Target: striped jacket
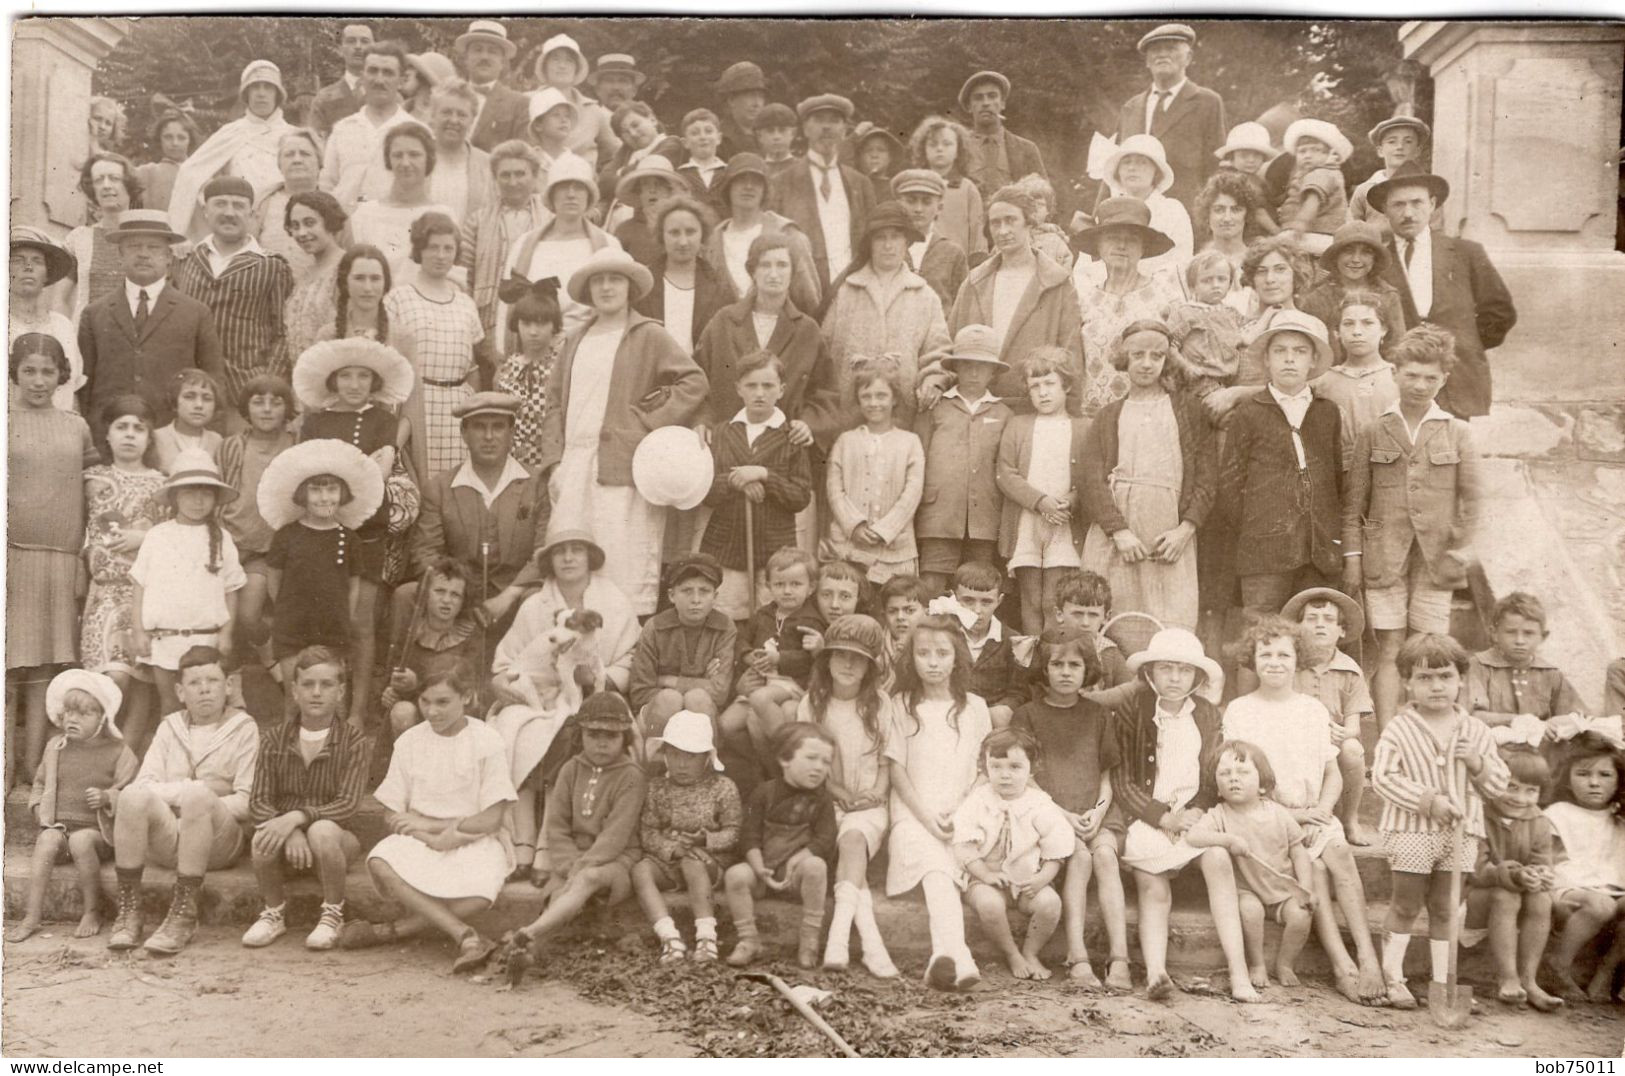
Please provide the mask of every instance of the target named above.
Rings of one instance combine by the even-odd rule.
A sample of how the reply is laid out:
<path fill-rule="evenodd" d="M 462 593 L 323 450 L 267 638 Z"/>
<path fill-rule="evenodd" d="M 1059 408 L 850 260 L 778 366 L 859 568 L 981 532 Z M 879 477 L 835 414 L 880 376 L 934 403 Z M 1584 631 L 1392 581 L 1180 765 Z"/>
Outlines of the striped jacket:
<path fill-rule="evenodd" d="M 225 400 L 217 401 L 217 411 L 234 409 L 241 389 L 254 377 L 268 373 L 288 380 L 290 374 L 290 361 L 286 349 L 283 309 L 293 286 L 292 271 L 284 257 L 259 251 L 239 251 L 219 277 L 214 276 L 206 252 L 196 247 L 177 267 L 173 278 L 180 291 L 206 305 L 211 311 L 223 355 Z"/>
<path fill-rule="evenodd" d="M 1384 801 L 1379 823 L 1380 831 L 1402 833 L 1445 832 L 1450 828 L 1425 816 L 1425 808 L 1436 796 L 1444 795 L 1465 806 L 1466 835 L 1481 839 L 1486 836 L 1483 799 L 1496 797 L 1507 788 L 1509 773 L 1487 726 L 1458 708 L 1456 726 L 1448 743 L 1441 746 L 1415 711 L 1408 706 L 1393 717 L 1377 742 L 1372 768 L 1371 785 Z M 1463 737 L 1484 763 L 1476 777 L 1467 773 L 1465 763 L 1456 766 L 1451 760 L 1456 742 Z"/>
<path fill-rule="evenodd" d="M 262 739 L 255 771 L 249 807 L 250 818 L 256 825 L 296 809 L 306 815 L 306 827 L 323 818 L 341 825 L 355 815 L 366 791 L 370 762 L 370 742 L 345 721 L 334 721 L 318 754 L 307 765 L 299 749 L 300 722 L 296 717 Z"/>
<path fill-rule="evenodd" d="M 741 571 L 746 569 L 745 493 L 729 485 L 729 473 L 737 466 L 761 466 L 769 471 L 763 484 L 765 498 L 753 506 L 755 565 L 764 571 L 769 556 L 781 547 L 796 545 L 795 516 L 811 502 L 811 474 L 806 450 L 790 443 L 788 421 L 762 431 L 753 446 L 747 442 L 745 421 L 737 417 L 713 433 L 712 451 L 715 462 L 715 477 L 704 503 L 714 509 L 701 540 L 701 550 L 717 558 L 725 568 Z"/>

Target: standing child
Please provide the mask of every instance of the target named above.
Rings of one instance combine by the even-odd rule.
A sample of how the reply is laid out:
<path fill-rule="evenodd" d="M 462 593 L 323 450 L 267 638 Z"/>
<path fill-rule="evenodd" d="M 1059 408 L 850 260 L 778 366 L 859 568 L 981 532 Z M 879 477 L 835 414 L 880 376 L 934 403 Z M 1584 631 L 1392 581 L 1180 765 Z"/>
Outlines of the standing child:
<path fill-rule="evenodd" d="M 719 210 L 727 208 L 719 205 L 715 190 L 726 163 L 717 155 L 721 139 L 720 121 L 710 109 L 698 108 L 687 112 L 681 121 L 679 133 L 686 155 L 684 162 L 678 166 L 677 173 L 688 185 L 697 200 Z"/>
<path fill-rule="evenodd" d="M 977 185 L 968 179 L 965 170 L 969 152 L 969 132 L 959 123 L 949 118 L 933 115 L 921 121 L 909 140 L 912 167 L 931 170 L 943 180 L 942 210 L 937 220 L 943 234 L 962 248 L 968 257 L 985 253 L 988 249 L 983 202 Z"/>
<path fill-rule="evenodd" d="M 724 577 L 721 566 L 710 555 L 698 552 L 673 568 L 667 594 L 673 605 L 647 620 L 633 653 L 627 698 L 638 713 L 638 728 L 633 731 L 640 740 L 658 735 L 669 717 L 680 710 L 691 710 L 715 717 L 731 696 L 736 632 L 731 620 L 715 607 L 716 595 Z"/>
<path fill-rule="evenodd" d="M 807 969 L 817 965 L 828 878 L 828 864 L 835 854 L 836 838 L 834 800 L 826 783 L 834 763 L 835 744 L 829 733 L 815 725 L 796 723 L 784 728 L 775 746 L 781 776 L 757 786 L 747 806 L 739 844 L 745 861 L 732 865 L 725 874 L 726 895 L 739 939 L 726 962 L 735 967 L 748 965 L 760 954 L 762 946 L 755 922 L 754 899 L 766 892 L 800 891 L 802 918 L 798 936 L 797 963 Z"/>
<path fill-rule="evenodd" d="M 1508 726 L 1520 715 L 1529 714 L 1543 721 L 1560 714 L 1584 713 L 1586 708 L 1562 671 L 1541 653 L 1540 647 L 1549 635 L 1546 610 L 1537 596 L 1516 590 L 1497 601 L 1492 618 L 1493 646 L 1474 655 L 1467 672 L 1464 698 L 1473 715 L 1491 726 Z"/>
<path fill-rule="evenodd" d="M 215 416 L 221 393 L 218 383 L 207 373 L 197 368 L 187 368 L 176 374 L 171 385 L 170 403 L 175 417 L 171 423 L 156 430 L 153 437 L 157 468 L 166 474 L 171 472 L 180 453 L 187 448 L 199 449 L 216 460 L 223 440 L 220 434 L 208 428 Z"/>
<path fill-rule="evenodd" d="M 1228 853 L 1219 848 L 1198 849 L 1186 842 L 1185 834 L 1218 799 L 1213 775 L 1220 739 L 1220 717 L 1213 704 L 1195 693 L 1204 681 L 1213 682 L 1223 675 L 1217 663 L 1207 657 L 1195 635 L 1182 627 L 1157 631 L 1146 648 L 1128 658 L 1127 669 L 1138 679 L 1128 700 L 1113 710 L 1112 721 L 1118 744 L 1118 767 L 1111 772 L 1112 788 L 1129 820 L 1122 860 L 1133 869 L 1138 896 L 1140 941 L 1146 965 L 1148 999 L 1160 1001 L 1172 997 L 1176 987 L 1166 968 L 1172 876 L 1199 857 L 1211 914 L 1229 970 L 1231 997 L 1244 1003 L 1262 1000 L 1249 979 L 1234 872 Z"/>
<path fill-rule="evenodd" d="M 1301 247 L 1314 255 L 1329 248 L 1332 234 L 1347 218 L 1347 196 L 1340 165 L 1352 155 L 1352 147 L 1347 138 L 1330 122 L 1314 119 L 1300 119 L 1291 124 L 1283 137 L 1283 147 L 1295 160 L 1285 199 L 1280 206 L 1278 217 L 1283 230 L 1299 233 Z"/>
<path fill-rule="evenodd" d="M 851 391 L 863 423 L 838 435 L 827 459 L 826 487 L 829 509 L 828 538 L 820 554 L 849 561 L 864 568 L 869 581 L 882 584 L 895 575 L 914 575 L 918 565 L 914 518 L 924 489 L 926 464 L 923 446 L 915 433 L 895 426 L 895 409 L 905 390 L 897 362 L 891 358 L 853 360 Z"/>
<path fill-rule="evenodd" d="M 240 495 L 222 507 L 221 521 L 237 546 L 247 580 L 239 596 L 239 623 L 247 638 L 262 642 L 267 628 L 261 622 L 266 600 L 268 572 L 265 561 L 275 531 L 259 516 L 257 504 L 259 482 L 270 462 L 297 442 L 289 426 L 296 414 L 292 388 L 283 378 L 263 374 L 248 381 L 239 397 L 238 408 L 248 427 L 225 439 L 218 454 L 223 479 Z"/>
<path fill-rule="evenodd" d="M 1358 601 L 1332 588 L 1311 588 L 1293 596 L 1282 609 L 1282 618 L 1299 625 L 1301 650 L 1295 684 L 1299 693 L 1318 699 L 1331 715 L 1330 735 L 1337 750 L 1342 789 L 1337 812 L 1349 845 L 1365 846 L 1372 843 L 1359 819 L 1366 778 L 1366 753 L 1363 740 L 1364 720 L 1375 712 L 1360 664 L 1339 648 L 1340 643 L 1357 644 L 1364 629 L 1364 617 Z"/>
<path fill-rule="evenodd" d="M 756 612 L 747 601 L 753 586 L 765 590 L 765 567 L 772 552 L 796 544 L 795 516 L 811 502 L 811 474 L 806 449 L 794 443 L 786 415 L 777 405 L 784 392 L 784 364 L 777 354 L 762 349 L 739 360 L 735 368 L 735 386 L 744 406 L 727 424 L 711 431 L 711 448 L 715 463 L 714 478 L 704 503 L 713 509 L 698 548 L 723 566 L 723 581 L 717 596 L 717 607 L 733 621 L 746 621 Z M 758 580 L 746 578 L 750 562 L 758 566 Z M 746 527 L 746 514 L 753 515 L 753 527 Z M 754 550 L 747 550 L 748 540 L 754 540 Z"/>
<path fill-rule="evenodd" d="M 1487 905 L 1491 953 L 1497 969 L 1499 1001 L 1516 1006 L 1528 1005 L 1544 1013 L 1560 1008 L 1564 1000 L 1546 993 L 1536 979 L 1548 943 L 1552 921 L 1554 869 L 1565 853 L 1551 818 L 1541 811 L 1537 803 L 1551 777 L 1550 765 L 1532 748 L 1507 746 L 1499 752 L 1509 771 L 1506 791 L 1486 803 L 1486 835 L 1467 896 L 1470 917 Z"/>
<path fill-rule="evenodd" d="M 1208 249 L 1197 253 L 1185 267 L 1184 273 L 1189 299 L 1172 303 L 1166 313 L 1166 321 L 1178 345 L 1173 357 L 1185 386 L 1196 398 L 1202 398 L 1217 388 L 1229 385 L 1236 375 L 1243 339 L 1242 314 L 1224 300 L 1230 292 L 1237 269 L 1221 251 Z"/>
<path fill-rule="evenodd" d="M 1470 874 L 1477 862 L 1477 844 L 1485 835 L 1483 798 L 1504 795 L 1508 774 L 1487 727 L 1461 708 L 1457 701 L 1469 657 L 1450 636 L 1421 633 L 1408 639 L 1399 649 L 1397 668 L 1410 700 L 1384 728 L 1373 760 L 1372 787 L 1384 801 L 1379 827 L 1390 860 L 1393 889 L 1382 956 L 1390 1006 L 1412 1010 L 1418 1004 L 1405 983 L 1403 964 L 1412 926 L 1426 901 L 1429 923 L 1444 926 L 1458 910 L 1449 904 L 1449 874 L 1454 867 Z M 1444 937 L 1429 939 L 1433 982 L 1446 982 L 1450 942 Z"/>
<path fill-rule="evenodd" d="M 695 923 L 694 963 L 713 963 L 719 958 L 713 895 L 734 855 L 743 818 L 737 786 L 724 776 L 714 746 L 710 718 L 690 711 L 680 711 L 667 722 L 659 741 L 665 773 L 648 781 L 640 822 L 640 845 L 644 855 L 632 868 L 630 881 L 661 945 L 660 963 L 679 963 L 688 952 L 660 890 L 683 887 L 688 895 Z"/>
<path fill-rule="evenodd" d="M 1016 706 L 1025 701 L 1019 669 L 1012 651 L 1012 640 L 995 614 L 1002 597 L 1003 578 L 991 563 L 970 562 L 961 565 L 954 573 L 952 601 L 958 605 L 971 660 L 970 689 L 985 701 L 994 727 L 1006 728 Z"/>
<path fill-rule="evenodd" d="M 1356 865 L 1335 811 L 1342 790 L 1338 748 L 1333 742 L 1331 716 L 1320 700 L 1296 690 L 1296 675 L 1302 667 L 1303 629 L 1280 616 L 1267 616 L 1251 623 L 1240 643 L 1240 663 L 1257 674 L 1258 689 L 1235 699 L 1225 711 L 1222 728 L 1225 738 L 1255 744 L 1271 761 L 1271 799 L 1286 808 L 1302 828 L 1303 848 L 1314 867 L 1309 878 L 1313 899 L 1308 902 L 1321 944 L 1331 962 L 1337 987 L 1348 1000 L 1368 1004 L 1380 1003 L 1384 993 L 1382 969 L 1370 935 L 1363 888 Z M 1333 890 L 1355 941 L 1357 960 L 1349 956 L 1334 911 Z M 1263 963 L 1253 959 L 1255 971 Z"/>
<path fill-rule="evenodd" d="M 992 731 L 982 743 L 980 766 L 987 780 L 974 786 L 953 815 L 954 852 L 966 872 L 967 896 L 983 927 L 1003 954 L 1014 978 L 1045 980 L 1052 975 L 1039 956 L 1061 920 L 1062 902 L 1051 884 L 1078 843 L 1065 814 L 1044 791 L 1031 781 L 1033 766 L 1040 756 L 1037 743 L 1029 733 L 1014 728 Z M 1030 917 L 1022 946 L 1016 947 L 1007 913 L 1011 904 Z"/>
<path fill-rule="evenodd" d="M 925 457 L 923 496 L 915 526 L 920 544 L 920 576 L 931 593 L 942 593 L 957 567 L 969 561 L 992 561 L 996 558 L 1002 499 L 995 479 L 1001 432 L 1014 412 L 988 389 L 996 375 L 1009 367 L 999 356 L 1000 340 L 991 328 L 969 324 L 960 330 L 942 366 L 958 380 L 929 411 L 915 418 Z"/>
<path fill-rule="evenodd" d="M 1391 353 L 1400 400 L 1358 433 L 1347 476 L 1344 509 L 1344 589 L 1357 595 L 1364 586 L 1366 610 L 1379 645 L 1372 687 L 1378 726 L 1384 728 L 1398 707 L 1401 693 L 1396 654 L 1408 633 L 1447 634 L 1450 628 L 1452 591 L 1466 584 L 1471 542 L 1477 525 L 1481 483 L 1478 453 L 1468 423 L 1444 413 L 1435 400 L 1456 362 L 1453 337 L 1443 329 L 1423 324 L 1405 335 Z"/>
<path fill-rule="evenodd" d="M 1348 216 L 1351 221 L 1370 221 L 1385 233 L 1390 229 L 1385 215 L 1371 207 L 1367 195 L 1372 187 L 1390 178 L 1401 165 L 1411 161 L 1421 162 L 1424 150 L 1432 134 L 1426 123 L 1414 116 L 1398 115 L 1379 122 L 1368 134 L 1368 140 L 1381 158 L 1384 165 L 1355 187 L 1350 199 Z M 1442 213 L 1436 210 L 1431 226 L 1438 229 L 1442 222 Z"/>
<path fill-rule="evenodd" d="M 113 463 L 97 464 L 84 470 L 85 517 L 88 521 L 85 542 L 90 581 L 81 620 L 80 657 L 83 668 L 110 676 L 125 699 L 123 735 L 136 752 L 144 751 L 156 725 L 150 698 L 150 675 L 141 671 L 132 645 L 133 585 L 129 571 L 150 530 L 167 515 L 161 493 L 165 476 L 150 466 L 155 415 L 143 397 L 133 394 L 114 398 L 101 414 Z"/>
<path fill-rule="evenodd" d="M 892 701 L 882 690 L 885 630 L 870 617 L 854 614 L 836 618 L 828 627 L 822 649 L 816 654 L 808 693 L 799 703 L 795 720 L 823 727 L 835 742 L 835 758 L 829 784 L 836 806 L 836 871 L 834 912 L 824 953 L 824 968 L 843 969 L 848 965 L 850 933 L 855 922 L 861 939 L 864 965 L 875 977 L 890 978 L 897 975 L 874 920 L 872 898 L 867 882 L 868 864 L 881 848 L 888 825 L 889 774 L 884 763 L 886 736 L 894 723 Z"/>
<path fill-rule="evenodd" d="M 1220 847 L 1230 854 L 1237 881 L 1239 907 L 1252 985 L 1263 990 L 1270 982 L 1264 951 L 1263 933 L 1266 916 L 1284 926 L 1276 963 L 1276 979 L 1283 987 L 1300 985 L 1294 966 L 1310 931 L 1315 900 L 1304 832 L 1290 811 L 1275 801 L 1262 798 L 1275 789 L 1274 773 L 1263 749 L 1241 740 L 1228 740 L 1220 746 L 1214 777 L 1221 800 L 1187 830 L 1187 841 L 1195 848 Z"/>
<path fill-rule="evenodd" d="M 102 930 L 100 870 L 103 859 L 111 854 L 113 803 L 118 791 L 135 776 L 138 764 L 114 722 L 121 703 L 121 691 L 109 676 L 80 669 L 69 669 L 55 676 L 47 691 L 47 718 L 62 732 L 47 743 L 45 754 L 36 773 L 28 803 L 40 828 L 36 840 L 23 920 L 6 933 L 7 942 L 23 941 L 39 929 L 53 868 L 67 852 L 76 867 L 83 912 L 73 937 L 93 937 Z"/>
<path fill-rule="evenodd" d="M 1553 785 L 1555 802 L 1544 808 L 1568 857 L 1556 865 L 1552 882 L 1553 912 L 1563 931 L 1548 963 L 1565 1000 L 1607 1002 L 1617 968 L 1625 957 L 1625 781 L 1625 747 L 1597 732 L 1585 732 L 1571 743 Z M 1612 929 L 1614 941 L 1584 992 L 1574 980 L 1574 960 L 1602 931 Z"/>
<path fill-rule="evenodd" d="M 781 103 L 769 103 L 758 115 L 753 130 L 758 149 L 771 178 L 793 165 L 797 159 L 791 152 L 799 127 L 794 110 L 788 105 Z M 746 151 L 748 147 L 739 147 L 739 151 Z"/>
<path fill-rule="evenodd" d="M 905 169 L 892 176 L 887 194 L 877 194 L 878 201 L 893 197 L 901 204 L 914 228 L 923 238 L 909 247 L 910 266 L 937 292 L 945 311 L 950 309 L 968 272 L 968 261 L 965 249 L 943 232 L 939 224 L 946 188 L 944 179 L 931 169 L 915 167 Z"/>
<path fill-rule="evenodd" d="M 1004 499 L 999 535 L 1000 552 L 1015 575 L 1020 591 L 1022 632 L 1033 637 L 1043 632 L 1045 611 L 1054 607 L 1058 585 L 1066 570 L 1080 567 L 1079 554 L 1087 528 L 1075 477 L 1082 475 L 1082 454 L 1088 422 L 1069 413 L 1077 388 L 1070 354 L 1059 347 L 1039 347 L 1017 363 L 1035 413 L 1016 415 L 1005 424 L 998 449 L 996 480 Z"/>
<path fill-rule="evenodd" d="M 980 982 L 980 973 L 965 940 L 962 905 L 957 880 L 961 871 L 952 849 L 952 817 L 977 780 L 980 746 L 993 727 L 985 702 L 969 691 L 970 657 L 960 623 L 951 616 L 928 614 L 911 631 L 894 692 L 895 722 L 884 747 L 891 783 L 891 828 L 888 846 L 887 896 L 898 896 L 918 886 L 925 896 L 931 940 L 931 955 L 926 974 L 927 983 L 938 990 L 968 989 Z"/>
<path fill-rule="evenodd" d="M 1116 738 L 1112 735 L 1108 712 L 1080 694 L 1098 685 L 1100 668 L 1091 633 L 1077 627 L 1057 626 L 1040 636 L 1034 666 L 1043 678 L 1042 694 L 1016 711 L 1010 729 L 1032 735 L 1037 745 L 1033 779 L 1055 799 L 1076 838 L 1076 847 L 1067 863 L 1062 893 L 1069 978 L 1092 990 L 1102 985 L 1092 969 L 1084 940 L 1089 882 L 1094 877 L 1109 946 L 1106 985 L 1114 990 L 1131 990 L 1124 897 L 1119 860 L 1124 829 L 1121 812 L 1114 811 L 1110 773 L 1119 763 Z"/>
<path fill-rule="evenodd" d="M 543 417 L 548 407 L 547 388 L 553 365 L 563 345 L 562 313 L 557 294 L 559 286 L 557 279 L 552 277 L 533 283 L 511 278 L 499 288 L 499 299 L 508 305 L 507 339 L 515 342 L 516 351 L 509 355 L 497 370 L 494 385 L 495 391 L 511 395 L 521 402 L 515 421 L 512 455 L 527 467 L 539 468 L 541 461 L 540 436 Z"/>
<path fill-rule="evenodd" d="M 1393 345 L 1405 332 L 1403 305 L 1397 288 L 1386 279 L 1389 255 L 1381 232 L 1372 224 L 1350 220 L 1338 228 L 1330 245 L 1319 258 L 1323 274 L 1321 282 L 1304 294 L 1296 303 L 1299 309 L 1319 319 L 1333 331 L 1333 356 L 1340 362 L 1345 360 L 1347 351 L 1338 334 L 1339 312 L 1345 297 L 1356 291 L 1370 293 L 1369 305 L 1385 339 Z"/>
<path fill-rule="evenodd" d="M 1399 394 L 1393 367 L 1383 356 L 1379 348 L 1390 332 L 1380 318 L 1378 295 L 1363 289 L 1352 289 L 1341 295 L 1336 308 L 1325 320 L 1334 330 L 1332 337 L 1335 354 L 1343 360 L 1310 382 L 1313 393 L 1335 403 L 1340 411 L 1345 472 L 1351 466 L 1358 433 L 1399 401 Z"/>
<path fill-rule="evenodd" d="M 189 449 L 178 456 L 163 489 L 175 517 L 150 529 L 130 569 L 133 649 L 153 670 L 158 686 L 161 714 L 179 708 L 176 686 L 180 655 L 194 647 L 214 647 L 229 655 L 238 593 L 246 582 L 233 540 L 220 524 L 216 508 L 237 498 L 237 491 L 221 480 L 213 459 L 201 450 Z"/>

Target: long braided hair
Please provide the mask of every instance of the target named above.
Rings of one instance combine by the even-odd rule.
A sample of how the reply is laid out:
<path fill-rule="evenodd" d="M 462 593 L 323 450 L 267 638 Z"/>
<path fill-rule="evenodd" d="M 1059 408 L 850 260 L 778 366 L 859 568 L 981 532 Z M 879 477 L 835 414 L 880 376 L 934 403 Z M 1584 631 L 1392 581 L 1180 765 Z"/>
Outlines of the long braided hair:
<path fill-rule="evenodd" d="M 348 315 L 349 292 L 348 287 L 348 277 L 355 261 L 359 259 L 376 260 L 382 266 L 385 296 L 392 287 L 392 276 L 388 259 L 379 248 L 365 243 L 352 248 L 343 255 L 337 267 L 335 338 L 344 340 L 349 336 Z M 380 342 L 386 342 L 389 336 L 388 316 L 384 303 L 380 301 L 377 319 L 377 333 Z"/>

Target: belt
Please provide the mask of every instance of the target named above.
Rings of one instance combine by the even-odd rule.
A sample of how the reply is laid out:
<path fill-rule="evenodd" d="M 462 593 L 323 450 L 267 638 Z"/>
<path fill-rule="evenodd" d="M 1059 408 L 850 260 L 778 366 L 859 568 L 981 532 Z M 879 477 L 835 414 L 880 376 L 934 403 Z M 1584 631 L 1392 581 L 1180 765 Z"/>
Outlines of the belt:
<path fill-rule="evenodd" d="M 215 627 L 184 629 L 151 629 L 147 631 L 147 636 L 155 638 L 195 636 L 217 634 L 221 631 L 223 626 L 213 626 Z"/>
<path fill-rule="evenodd" d="M 452 380 L 439 380 L 427 378 L 423 378 L 422 381 L 427 384 L 435 387 L 448 388 L 460 387 L 466 384 L 466 377 L 462 379 Z"/>

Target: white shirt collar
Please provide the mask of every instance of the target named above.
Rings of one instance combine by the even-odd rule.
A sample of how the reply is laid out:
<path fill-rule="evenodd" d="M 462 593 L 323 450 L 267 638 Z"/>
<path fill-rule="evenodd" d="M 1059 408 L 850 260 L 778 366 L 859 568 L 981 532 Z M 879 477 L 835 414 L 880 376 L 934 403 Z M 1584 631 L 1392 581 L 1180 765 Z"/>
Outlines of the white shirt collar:
<path fill-rule="evenodd" d="M 164 289 L 167 283 L 166 279 L 161 277 L 155 282 L 145 285 L 138 285 L 125 278 L 125 293 L 132 312 L 137 308 L 139 301 L 139 293 L 144 290 L 148 295 L 149 311 L 155 307 L 157 299 Z"/>
<path fill-rule="evenodd" d="M 1307 383 L 1300 391 L 1289 396 L 1281 392 L 1271 383 L 1267 386 L 1273 398 L 1284 407 L 1288 402 L 1297 401 L 1307 401 L 1312 399 L 1312 391 Z"/>
<path fill-rule="evenodd" d="M 731 421 L 743 424 L 748 427 L 755 426 L 760 428 L 771 429 L 779 428 L 787 422 L 787 418 L 780 408 L 775 407 L 768 419 L 760 423 L 751 423 L 748 418 L 746 410 L 742 408 L 737 412 Z"/>
<path fill-rule="evenodd" d="M 486 508 L 490 509 L 496 500 L 509 485 L 523 480 L 529 476 L 524 466 L 510 455 L 507 459 L 494 489 L 487 489 L 474 470 L 470 460 L 465 460 L 458 469 L 450 484 L 451 488 L 463 487 L 472 489 L 481 496 Z"/>
<path fill-rule="evenodd" d="M 352 94 L 356 91 L 360 83 L 360 75 L 353 75 L 346 71 L 341 75 L 344 82 Z"/>
<path fill-rule="evenodd" d="M 1420 421 L 1424 423 L 1431 420 L 1449 421 L 1452 416 L 1438 405 L 1437 400 L 1430 402 L 1429 408 Z M 1405 420 L 1397 399 L 1383 411 L 1383 415 L 1396 415 Z"/>
<path fill-rule="evenodd" d="M 954 386 L 941 394 L 943 398 L 962 399 L 973 413 L 979 410 L 985 404 L 998 402 L 1000 398 L 988 390 L 984 390 L 982 396 L 973 401 L 968 400 L 959 392 L 958 387 Z"/>
<path fill-rule="evenodd" d="M 222 256 L 214 241 L 215 237 L 211 234 L 198 242 L 197 248 L 205 251 L 206 255 L 213 259 L 217 259 Z M 265 252 L 254 236 L 248 236 L 245 241 L 230 257 L 234 257 L 241 253 L 251 253 L 264 254 Z"/>
<path fill-rule="evenodd" d="M 838 158 L 827 159 L 817 152 L 809 148 L 806 153 L 806 159 L 815 167 L 822 169 L 831 169 L 836 167 L 838 163 Z"/>
<path fill-rule="evenodd" d="M 1167 713 L 1160 704 L 1160 699 L 1153 702 L 1153 716 L 1155 724 L 1160 728 L 1170 723 L 1184 718 L 1193 717 L 1195 708 L 1194 701 L 1194 693 L 1182 701 L 1179 710 L 1171 714 Z"/>
<path fill-rule="evenodd" d="M 1154 82 L 1148 92 L 1151 100 L 1155 101 L 1156 96 L 1159 92 L 1168 94 L 1167 100 L 1171 103 L 1172 100 L 1178 96 L 1188 81 L 1188 77 L 1182 77 L 1178 83 L 1164 91 L 1158 89 Z"/>

